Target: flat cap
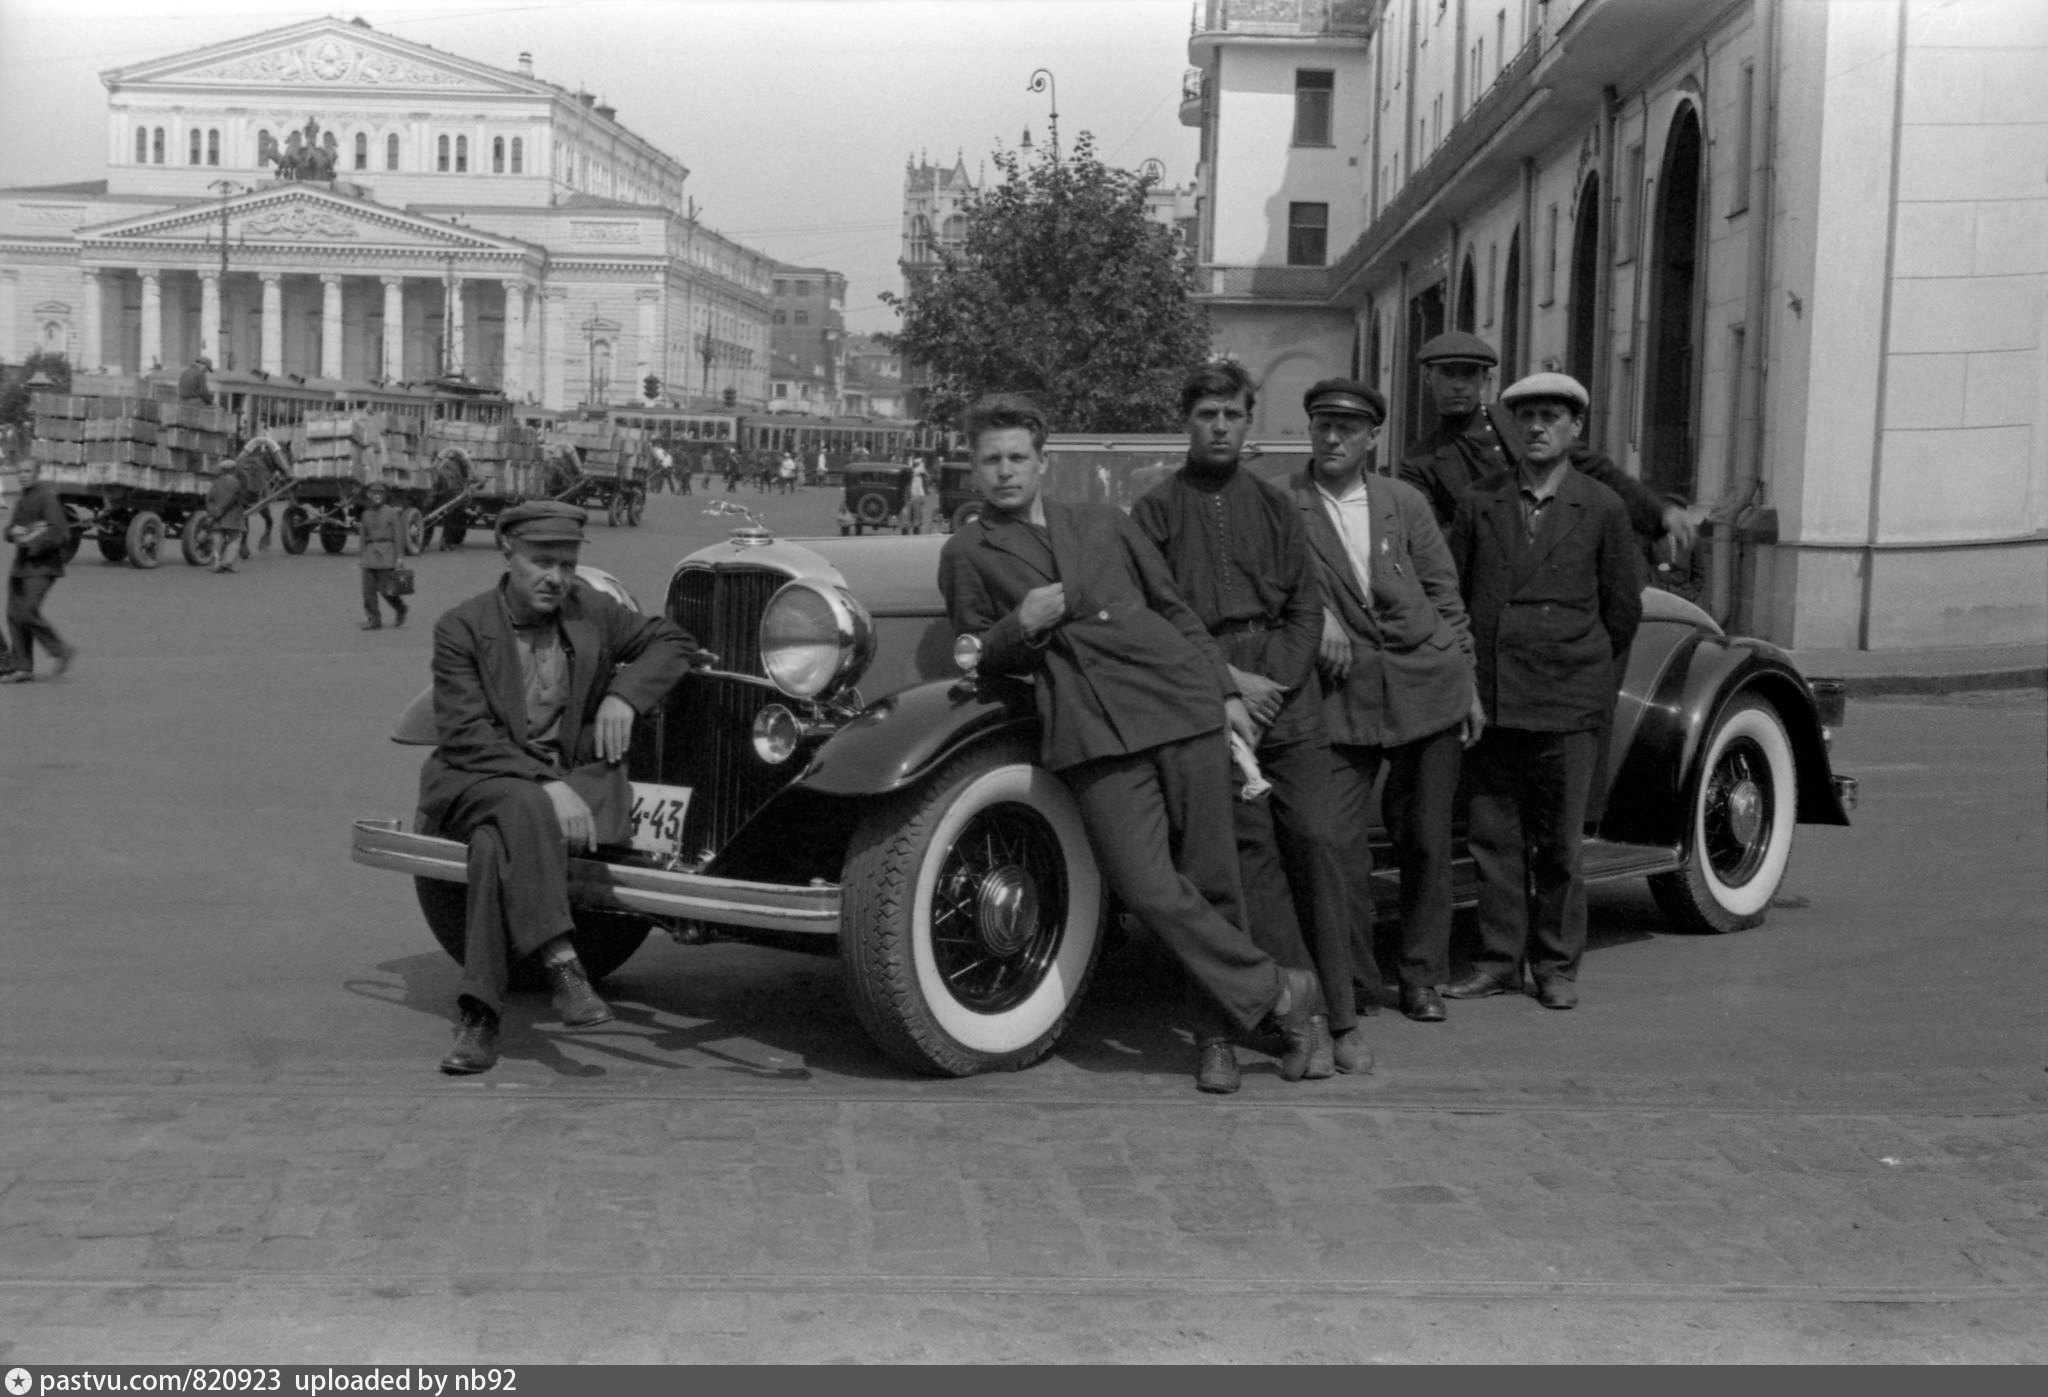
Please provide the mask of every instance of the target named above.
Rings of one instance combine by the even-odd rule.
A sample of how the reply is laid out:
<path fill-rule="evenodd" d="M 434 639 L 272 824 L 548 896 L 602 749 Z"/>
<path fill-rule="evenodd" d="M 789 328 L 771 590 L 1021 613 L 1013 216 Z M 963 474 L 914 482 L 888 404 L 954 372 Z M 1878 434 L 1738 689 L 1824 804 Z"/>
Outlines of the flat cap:
<path fill-rule="evenodd" d="M 372 480 L 364 484 L 363 489 L 366 494 L 372 492 L 388 494 L 389 488 L 387 482 L 380 480 Z"/>
<path fill-rule="evenodd" d="M 1303 401 L 1305 410 L 1311 417 L 1318 412 L 1350 414 L 1369 417 L 1376 423 L 1383 423 L 1386 417 L 1385 396 L 1375 388 L 1361 381 L 1342 378 L 1321 380 L 1306 391 Z"/>
<path fill-rule="evenodd" d="M 587 519 L 587 511 L 561 501 L 537 500 L 516 505 L 500 513 L 497 526 L 499 535 L 536 542 L 585 542 L 583 527 Z"/>
<path fill-rule="evenodd" d="M 1589 405 L 1589 393 L 1575 378 L 1562 373 L 1542 372 L 1520 379 L 1503 390 L 1500 395 L 1502 405 L 1510 407 L 1522 401 L 1553 400 L 1571 403 L 1579 413 L 1584 413 Z"/>
<path fill-rule="evenodd" d="M 1497 353 L 1486 341 L 1471 333 L 1462 331 L 1452 331 L 1437 335 L 1424 343 L 1417 355 L 1417 362 L 1424 365 L 1456 362 L 1481 364 L 1490 367 L 1497 365 L 1499 361 Z"/>

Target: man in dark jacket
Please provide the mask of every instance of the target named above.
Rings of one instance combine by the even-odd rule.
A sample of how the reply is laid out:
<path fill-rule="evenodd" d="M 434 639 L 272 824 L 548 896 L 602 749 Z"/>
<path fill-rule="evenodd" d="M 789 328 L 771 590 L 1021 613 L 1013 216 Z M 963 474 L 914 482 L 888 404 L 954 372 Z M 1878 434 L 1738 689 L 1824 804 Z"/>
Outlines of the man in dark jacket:
<path fill-rule="evenodd" d="M 403 626 L 408 616 L 408 606 L 393 584 L 396 570 L 401 564 L 403 545 L 402 512 L 388 503 L 388 488 L 382 481 L 373 481 L 364 487 L 365 504 L 359 516 L 361 597 L 366 619 L 359 628 L 366 630 L 382 629 L 381 599 L 389 602 L 394 612 L 393 626 Z"/>
<path fill-rule="evenodd" d="M 236 468 L 237 462 L 228 464 L 214 480 L 208 491 L 206 503 L 209 527 L 214 536 L 215 554 L 212 571 L 216 573 L 234 572 L 233 559 L 245 539 L 247 527 L 245 484 Z"/>
<path fill-rule="evenodd" d="M 1288 494 L 1253 475 L 1240 461 L 1257 391 L 1247 373 L 1233 361 L 1198 366 L 1183 383 L 1180 402 L 1189 444 L 1184 464 L 1135 503 L 1130 518 L 1166 559 L 1177 589 L 1213 637 L 1260 733 L 1255 755 L 1271 789 L 1267 797 L 1233 804 L 1239 864 L 1253 936 L 1279 963 L 1316 970 L 1328 1009 L 1332 1044 L 1306 1064 L 1310 1076 L 1370 1070 L 1372 1056 L 1359 1030 L 1359 1014 L 1377 1012 L 1381 982 L 1374 963 L 1355 964 L 1351 952 L 1354 912 L 1338 843 L 1327 816 L 1329 756 L 1314 665 L 1322 623 L 1322 592 L 1296 510 Z"/>
<path fill-rule="evenodd" d="M 22 488 L 3 535 L 16 549 L 8 581 L 7 622 L 11 640 L 11 668 L 0 676 L 0 682 L 23 683 L 34 679 L 34 647 L 38 642 L 54 660 L 54 674 L 63 676 L 77 653 L 41 615 L 41 605 L 56 580 L 65 574 L 64 555 L 70 527 L 66 512 L 54 488 L 41 479 L 42 464 L 32 456 L 22 465 Z"/>
<path fill-rule="evenodd" d="M 1518 966 L 1526 956 L 1541 1004 L 1558 1010 L 1575 1007 L 1587 909 L 1579 850 L 1601 732 L 1608 722 L 1623 662 L 1641 615 L 1642 566 L 1626 509 L 1613 492 L 1570 467 L 1569 451 L 1584 423 L 1585 389 L 1566 375 L 1545 373 L 1521 380 L 1502 394 L 1524 436 L 1520 466 L 1478 482 L 1460 503 L 1449 540 L 1473 632 L 1479 694 L 1489 724 L 1467 763 L 1471 785 L 1470 846 L 1481 880 L 1479 915 L 1482 948 L 1469 973 L 1444 988 L 1448 998 L 1483 998 L 1517 988 Z"/>
<path fill-rule="evenodd" d="M 954 631 L 979 639 L 982 667 L 992 674 L 1032 676 L 1042 731 L 1042 760 L 1072 791 L 1105 880 L 1127 909 L 1177 957 L 1198 989 L 1204 1045 L 1273 1020 L 1287 1043 L 1282 1076 L 1299 1079 L 1317 1037 L 1328 1035 L 1316 982 L 1306 971 L 1278 966 L 1246 934 L 1232 833 L 1230 772 L 1223 729 L 1250 733 L 1250 724 L 1222 656 L 1177 592 L 1162 560 L 1127 517 L 1110 505 L 1066 505 L 1043 496 L 1045 422 L 1035 405 L 998 395 L 975 403 L 963 424 L 988 510 L 951 536 L 941 554 L 939 581 Z M 1203 1091 L 1237 1090 L 1236 1064 L 1205 1045 L 1197 1080 Z"/>
<path fill-rule="evenodd" d="M 215 401 L 207 377 L 213 366 L 211 358 L 200 354 L 181 375 L 178 386 L 180 400 L 210 405 Z"/>
<path fill-rule="evenodd" d="M 438 744 L 422 768 L 419 801 L 421 829 L 468 843 L 467 924 L 456 1043 L 440 1066 L 455 1074 L 486 1071 L 497 1061 L 499 1019 L 512 961 L 537 954 L 553 988 L 553 1008 L 568 1027 L 586 1027 L 610 1020 L 611 1012 L 591 987 L 569 938 L 574 925 L 567 896 L 568 853 L 626 841 L 630 793 L 623 766 L 635 720 L 665 696 L 700 653 L 689 636 L 664 618 L 636 613 L 595 592 L 576 577 L 585 511 L 548 500 L 508 508 L 499 521 L 507 572 L 499 585 L 445 612 L 435 625 L 432 670 Z"/>
<path fill-rule="evenodd" d="M 1400 874 L 1400 926 L 1392 956 L 1402 1013 L 1422 1023 L 1445 1019 L 1439 987 L 1447 981 L 1453 890 L 1452 826 L 1462 751 L 1478 739 L 1486 721 L 1474 687 L 1470 632 L 1452 558 L 1426 501 L 1413 486 L 1363 469 L 1386 408 L 1381 393 L 1363 382 L 1334 379 L 1315 384 L 1304 397 L 1316 456 L 1291 487 L 1322 583 L 1323 615 L 1319 665 L 1331 757 L 1329 825 L 1344 850 L 1354 916 L 1353 962 L 1370 964 L 1379 938 L 1373 935 L 1368 819 L 1372 789 L 1381 767 L 1388 772 L 1382 806 Z"/>
<path fill-rule="evenodd" d="M 1488 382 L 1499 357 L 1485 340 L 1466 332 L 1452 331 L 1429 339 L 1416 354 L 1438 417 L 1438 426 L 1399 461 L 1395 475 L 1425 493 L 1441 528 L 1448 530 L 1460 499 L 1478 480 L 1513 468 L 1522 443 L 1512 412 L 1486 401 Z M 1594 452 L 1581 439 L 1570 454 L 1572 465 L 1620 496 L 1646 551 L 1661 538 L 1669 538 L 1675 547 L 1688 551 L 1696 539 L 1696 526 L 1684 508 L 1661 499 L 1605 456 Z"/>

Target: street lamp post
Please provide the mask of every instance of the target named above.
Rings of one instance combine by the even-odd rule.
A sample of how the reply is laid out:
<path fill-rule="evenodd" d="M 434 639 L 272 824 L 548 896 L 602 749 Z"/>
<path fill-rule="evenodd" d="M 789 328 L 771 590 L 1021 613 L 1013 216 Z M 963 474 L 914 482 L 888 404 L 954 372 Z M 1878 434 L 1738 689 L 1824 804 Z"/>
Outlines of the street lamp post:
<path fill-rule="evenodd" d="M 1057 166 L 1059 158 L 1058 148 L 1056 83 L 1050 70 L 1042 68 L 1034 71 L 1027 86 L 1029 92 L 1047 92 L 1049 96 L 1049 138 L 1053 162 Z"/>
<path fill-rule="evenodd" d="M 229 202 L 235 195 L 246 191 L 246 187 L 234 180 L 224 178 L 209 182 L 207 188 L 221 192 L 220 266 L 219 279 L 219 348 L 223 360 L 222 369 L 229 369 L 233 367 L 229 336 L 229 319 L 227 285 L 229 262 Z"/>
<path fill-rule="evenodd" d="M 712 367 L 717 357 L 716 345 L 710 329 L 707 327 L 700 337 L 699 346 L 699 355 L 704 366 L 702 379 L 704 396 L 708 399 L 710 395 L 709 386 Z"/>

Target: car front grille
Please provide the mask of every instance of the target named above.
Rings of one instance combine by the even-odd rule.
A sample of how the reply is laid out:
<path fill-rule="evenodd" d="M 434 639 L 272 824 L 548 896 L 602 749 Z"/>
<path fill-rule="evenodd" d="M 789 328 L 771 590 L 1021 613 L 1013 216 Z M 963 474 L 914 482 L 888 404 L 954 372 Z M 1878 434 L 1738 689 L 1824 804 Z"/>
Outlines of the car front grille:
<path fill-rule="evenodd" d="M 662 782 L 690 787 L 693 793 L 684 826 L 682 853 L 691 861 L 723 850 L 736 832 L 804 766 L 800 760 L 770 767 L 753 751 L 752 726 L 759 711 L 783 697 L 766 682 L 758 641 L 759 622 L 773 593 L 790 580 L 787 573 L 768 568 L 740 567 L 718 570 L 694 568 L 681 572 L 670 586 L 668 616 L 718 658 L 713 669 L 696 671 L 672 692 L 661 715 L 659 764 Z"/>
<path fill-rule="evenodd" d="M 781 570 L 753 567 L 716 570 L 693 568 L 682 571 L 672 583 L 667 614 L 702 646 L 718 656 L 717 671 L 765 679 L 759 646 L 759 623 L 771 596 L 791 578 Z"/>

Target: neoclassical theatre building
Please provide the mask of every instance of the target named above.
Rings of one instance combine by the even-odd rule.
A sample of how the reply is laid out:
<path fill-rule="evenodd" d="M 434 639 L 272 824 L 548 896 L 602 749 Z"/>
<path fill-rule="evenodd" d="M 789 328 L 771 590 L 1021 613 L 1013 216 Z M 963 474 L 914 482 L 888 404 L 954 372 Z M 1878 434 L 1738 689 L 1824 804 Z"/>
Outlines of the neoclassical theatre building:
<path fill-rule="evenodd" d="M 773 259 L 698 225 L 685 198 L 685 165 L 627 128 L 601 99 L 535 78 L 528 55 L 510 72 L 380 33 L 361 22 L 323 18 L 107 72 L 108 121 L 104 180 L 0 191 L 0 362 L 57 349 L 81 369 L 175 370 L 203 351 L 220 367 L 312 376 L 413 381 L 452 372 L 548 407 L 637 400 L 650 373 L 678 398 L 766 402 Z"/>

